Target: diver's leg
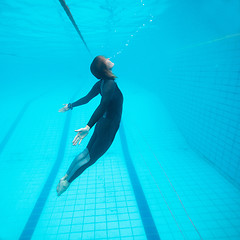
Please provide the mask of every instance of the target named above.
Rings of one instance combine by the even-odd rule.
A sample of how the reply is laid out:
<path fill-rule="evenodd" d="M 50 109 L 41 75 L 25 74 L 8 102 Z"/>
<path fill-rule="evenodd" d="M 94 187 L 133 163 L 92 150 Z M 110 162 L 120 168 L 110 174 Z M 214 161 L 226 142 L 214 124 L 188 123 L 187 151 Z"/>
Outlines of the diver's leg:
<path fill-rule="evenodd" d="M 78 165 L 82 158 L 83 160 L 89 153 L 87 148 L 85 148 L 84 151 L 79 154 L 75 157 L 66 173 L 67 177 L 65 179 L 68 177 L 76 166 L 77 165 Z"/>
<path fill-rule="evenodd" d="M 88 144 L 86 149 L 81 153 L 77 156 L 75 158 L 73 161 L 64 177 L 60 179 L 56 189 L 59 197 L 60 195 L 66 190 L 72 181 L 70 183 L 69 180 L 71 177 L 77 170 L 81 166 L 89 161 L 89 156 L 88 158 L 89 153 L 88 149 L 91 149 L 91 147 L 93 144 L 95 140 L 97 135 L 98 123 L 95 126 L 93 135 L 92 135 L 90 140 Z"/>
<path fill-rule="evenodd" d="M 94 129 L 94 131 L 87 146 L 84 150 L 84 151 L 80 153 L 80 154 L 75 157 L 66 173 L 64 177 L 59 180 L 65 180 L 71 172 L 76 164 L 78 164 L 79 161 L 81 161 L 81 159 L 85 158 L 89 152 L 89 149 L 91 149 L 91 147 L 96 139 L 97 135 L 97 131 L 98 127 L 97 129 L 98 124 L 97 123 Z"/>
<path fill-rule="evenodd" d="M 65 176 L 60 179 L 58 184 L 57 189 L 58 190 L 60 183 L 60 181 L 62 181 L 66 180 L 73 170 L 75 165 L 89 153 L 87 148 L 85 148 L 84 151 L 79 154 L 75 157 L 65 175 Z"/>
<path fill-rule="evenodd" d="M 119 126 L 117 122 L 112 121 L 108 119 L 102 118 L 97 124 L 96 128 L 95 126 L 95 131 L 94 138 L 91 138 L 91 139 L 87 147 L 88 151 L 89 149 L 89 154 L 87 154 L 84 158 L 80 159 L 79 160 L 73 168 L 73 169 L 69 174 L 71 175 L 67 176 L 66 180 L 60 181 L 60 185 L 58 193 L 59 196 L 67 189 L 71 182 L 77 178 L 83 171 L 93 164 L 108 150 L 112 143 L 114 139 Z"/>
<path fill-rule="evenodd" d="M 95 140 L 89 149 L 89 155 L 90 159 L 86 159 L 89 160 L 77 170 L 68 180 L 70 183 L 81 174 L 82 174 L 84 170 L 85 170 L 92 165 L 108 150 L 112 143 L 115 137 L 118 128 L 115 127 L 110 124 L 109 119 L 106 119 L 101 121 L 101 125 L 99 127 L 97 131 L 97 136 Z"/>
<path fill-rule="evenodd" d="M 69 181 L 77 170 L 87 163 L 89 162 L 90 158 L 89 152 L 88 154 L 87 154 L 83 157 L 81 157 L 81 153 L 79 159 L 77 156 L 75 164 L 71 170 L 72 171 L 70 171 L 66 174 L 68 175 L 66 179 L 67 181 L 71 183 L 73 181 Z M 87 151 L 88 153 L 88 150 Z"/>
<path fill-rule="evenodd" d="M 99 121 L 96 125 L 94 129 L 94 132 L 90 139 L 90 140 L 86 148 L 83 153 L 84 154 L 80 154 L 76 157 L 71 165 L 68 170 L 66 175 L 65 175 L 67 180 L 71 179 L 73 174 L 82 166 L 88 162 L 90 160 L 88 155 L 89 153 L 89 151 L 92 147 L 97 138 L 97 137 L 99 130 L 99 123 L 102 121 Z"/>
<path fill-rule="evenodd" d="M 69 168 L 66 175 L 62 179 L 61 178 L 57 187 L 57 192 L 59 197 L 64 191 L 66 191 L 69 186 L 71 182 L 68 180 L 71 179 L 73 174 L 80 168 L 90 160 L 90 158 L 89 153 L 87 147 L 84 151 L 77 156 L 75 158 Z"/>
<path fill-rule="evenodd" d="M 82 174 L 84 170 L 85 170 L 96 162 L 108 149 L 111 145 L 112 141 L 106 141 L 108 142 L 101 140 L 103 139 L 98 139 L 93 145 L 90 152 L 89 153 L 88 157 L 85 161 L 85 164 L 80 167 L 71 177 L 69 175 L 68 180 L 70 183 L 74 180 L 80 175 Z"/>

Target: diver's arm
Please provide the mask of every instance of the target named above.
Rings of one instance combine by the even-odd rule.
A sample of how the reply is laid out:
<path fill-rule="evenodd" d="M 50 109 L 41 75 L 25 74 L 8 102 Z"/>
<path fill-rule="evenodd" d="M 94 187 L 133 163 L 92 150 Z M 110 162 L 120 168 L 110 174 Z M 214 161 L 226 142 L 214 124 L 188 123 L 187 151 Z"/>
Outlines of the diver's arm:
<path fill-rule="evenodd" d="M 100 93 L 100 81 L 98 81 L 92 88 L 89 93 L 85 96 L 74 102 L 69 104 L 68 106 L 71 110 L 74 107 L 82 105 L 87 103 L 96 96 Z"/>
<path fill-rule="evenodd" d="M 87 127 L 88 125 L 91 129 L 95 123 L 102 117 L 106 110 L 109 104 L 115 89 L 116 85 L 117 84 L 113 81 L 115 80 L 107 80 L 104 85 L 102 95 L 101 101 L 99 105 L 92 115 L 87 125 Z"/>

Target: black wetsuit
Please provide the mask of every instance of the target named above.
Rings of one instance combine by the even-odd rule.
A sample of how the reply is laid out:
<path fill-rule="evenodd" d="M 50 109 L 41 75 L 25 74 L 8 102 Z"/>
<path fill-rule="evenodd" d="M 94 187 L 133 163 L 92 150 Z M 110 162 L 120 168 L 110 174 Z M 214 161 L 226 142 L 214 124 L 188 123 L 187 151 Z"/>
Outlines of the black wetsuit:
<path fill-rule="evenodd" d="M 122 114 L 123 96 L 115 81 L 113 80 L 99 80 L 92 88 L 86 96 L 71 104 L 73 108 L 74 107 L 88 103 L 89 101 L 100 93 L 102 97 L 99 105 L 92 115 L 87 125 L 91 128 L 96 124 L 93 134 L 88 144 L 86 149 L 75 158 L 67 173 L 69 177 L 68 181 L 71 182 L 83 172 L 87 168 L 93 164 L 108 150 L 112 143 L 119 128 L 120 123 Z"/>

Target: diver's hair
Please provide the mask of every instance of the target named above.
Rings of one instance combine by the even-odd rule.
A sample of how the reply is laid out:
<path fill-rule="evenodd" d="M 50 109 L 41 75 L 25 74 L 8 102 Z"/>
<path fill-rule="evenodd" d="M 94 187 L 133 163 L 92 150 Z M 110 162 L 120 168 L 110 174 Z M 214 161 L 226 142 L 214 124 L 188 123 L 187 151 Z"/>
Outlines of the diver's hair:
<path fill-rule="evenodd" d="M 92 74 L 98 79 L 111 80 L 109 79 L 115 80 L 115 78 L 117 78 L 107 66 L 104 61 L 105 57 L 103 56 L 96 56 L 91 64 L 90 69 Z"/>

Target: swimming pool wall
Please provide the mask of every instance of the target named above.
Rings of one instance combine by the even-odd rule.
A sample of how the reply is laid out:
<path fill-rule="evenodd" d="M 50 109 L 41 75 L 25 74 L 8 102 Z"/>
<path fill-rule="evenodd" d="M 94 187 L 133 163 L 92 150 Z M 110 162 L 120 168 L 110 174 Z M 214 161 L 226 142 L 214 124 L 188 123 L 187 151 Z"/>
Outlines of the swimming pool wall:
<path fill-rule="evenodd" d="M 180 50 L 169 57 L 168 63 L 163 74 L 165 91 L 163 91 L 165 102 L 168 106 L 179 128 L 185 137 L 187 141 L 199 154 L 239 188 L 240 184 L 240 121 L 240 40 L 240 34 L 236 34 L 213 40 Z"/>

